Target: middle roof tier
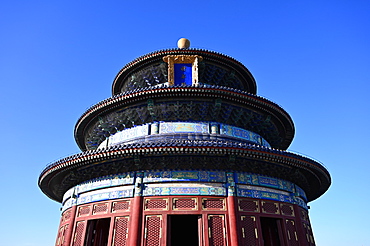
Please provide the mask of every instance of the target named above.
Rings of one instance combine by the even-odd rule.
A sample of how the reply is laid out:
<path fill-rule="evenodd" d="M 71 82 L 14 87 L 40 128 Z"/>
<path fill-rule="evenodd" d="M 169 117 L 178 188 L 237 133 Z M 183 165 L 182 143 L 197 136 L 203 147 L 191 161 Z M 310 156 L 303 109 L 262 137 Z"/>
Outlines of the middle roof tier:
<path fill-rule="evenodd" d="M 152 87 L 139 89 L 120 94 L 104 100 L 89 108 L 78 120 L 75 127 L 75 138 L 78 145 L 83 151 L 97 148 L 105 139 L 118 131 L 138 125 L 161 121 L 168 122 L 215 122 L 241 128 L 257 134 L 267 141 L 271 147 L 284 150 L 288 148 L 294 136 L 294 124 L 288 113 L 278 105 L 264 98 L 231 88 L 215 86 L 177 86 L 165 87 Z"/>

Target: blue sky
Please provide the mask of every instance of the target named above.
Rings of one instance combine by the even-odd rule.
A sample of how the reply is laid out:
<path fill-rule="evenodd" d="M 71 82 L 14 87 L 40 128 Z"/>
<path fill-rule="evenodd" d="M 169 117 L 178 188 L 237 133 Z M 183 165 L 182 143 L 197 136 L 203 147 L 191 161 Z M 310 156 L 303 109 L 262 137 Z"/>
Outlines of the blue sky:
<path fill-rule="evenodd" d="M 1 196 L 0 209 L 2 213 L 0 224 L 1 237 L 0 246 L 54 246 L 60 217 L 59 204 L 48 199 L 38 188 L 37 181 L 39 174 L 47 164 L 57 159 L 79 152 L 73 137 L 74 123 L 89 106 L 111 96 L 111 83 L 116 74 L 124 65 L 140 55 L 156 50 L 176 47 L 177 40 L 182 36 L 191 40 L 191 47 L 207 49 L 230 55 L 247 66 L 257 81 L 257 93 L 281 105 L 293 118 L 296 128 L 295 138 L 289 150 L 303 154 L 323 162 L 332 175 L 332 185 L 326 194 L 310 204 L 310 215 L 317 246 L 361 246 L 370 245 L 369 233 L 370 143 L 369 89 L 370 77 L 370 3 L 366 1 L 333 0 L 323 1 L 191 1 L 18 1 L 0 2 L 0 126 L 2 130 L 0 173 Z"/>

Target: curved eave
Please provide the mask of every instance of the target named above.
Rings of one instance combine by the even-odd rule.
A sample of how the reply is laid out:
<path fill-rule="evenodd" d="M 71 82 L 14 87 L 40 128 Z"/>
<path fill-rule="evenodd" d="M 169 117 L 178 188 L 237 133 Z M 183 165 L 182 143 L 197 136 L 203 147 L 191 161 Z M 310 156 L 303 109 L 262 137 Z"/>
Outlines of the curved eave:
<path fill-rule="evenodd" d="M 246 159 L 254 161 L 261 161 L 270 166 L 276 165 L 280 168 L 295 170 L 301 172 L 307 179 L 309 188 L 305 190 L 307 195 L 308 201 L 314 200 L 322 195 L 329 187 L 331 183 L 331 179 L 327 170 L 319 163 L 308 158 L 288 152 L 253 145 L 243 144 L 228 144 L 224 147 L 213 146 L 216 144 L 209 142 L 205 143 L 201 142 L 194 142 L 191 146 L 187 146 L 183 142 L 161 143 L 167 146 L 161 146 L 160 144 L 150 143 L 123 145 L 116 146 L 105 149 L 85 152 L 62 159 L 48 166 L 41 174 L 39 178 L 39 187 L 47 196 L 56 201 L 61 202 L 64 192 L 68 189 L 86 180 L 81 180 L 80 172 L 85 172 L 89 168 L 93 168 L 97 172 L 97 176 L 112 174 L 118 170 L 113 169 L 108 174 L 106 165 L 110 165 L 114 162 L 120 162 L 120 165 L 128 165 L 129 161 L 133 162 L 133 159 L 138 156 L 145 158 L 161 157 L 168 158 L 176 156 L 198 156 L 226 158 L 233 156 L 236 158 L 235 165 L 229 164 L 223 168 L 229 170 L 235 169 L 238 170 L 238 159 Z M 60 187 L 61 181 L 65 180 L 66 176 L 69 183 L 68 187 Z M 140 170 L 140 165 L 130 165 L 130 171 Z M 242 171 L 250 171 L 247 166 L 243 166 Z M 189 168 L 185 164 L 184 169 Z M 284 179 L 289 180 L 289 176 Z M 159 169 L 157 167 L 152 169 Z M 71 179 L 71 172 L 73 174 Z"/>
<path fill-rule="evenodd" d="M 127 106 L 131 104 L 150 99 L 169 98 L 184 98 L 189 97 L 212 98 L 210 99 L 218 98 L 233 101 L 241 105 L 252 105 L 257 110 L 261 110 L 269 113 L 279 124 L 282 129 L 284 135 L 282 143 L 278 146 L 272 146 L 272 147 L 284 150 L 288 148 L 293 139 L 295 130 L 293 121 L 292 120 L 288 113 L 276 104 L 264 98 L 238 90 L 224 87 L 212 86 L 208 87 L 182 87 L 144 88 L 117 95 L 102 101 L 88 109 L 78 120 L 75 127 L 75 139 L 81 150 L 86 151 L 87 149 L 84 140 L 85 132 L 91 122 L 99 116 L 110 112 L 120 107 Z"/>
<path fill-rule="evenodd" d="M 115 95 L 121 93 L 121 89 L 126 78 L 128 76 L 132 73 L 149 65 L 156 62 L 161 61 L 163 56 L 170 55 L 199 55 L 203 57 L 203 59 L 208 60 L 217 64 L 223 65 L 234 69 L 241 77 L 243 83 L 250 93 L 256 94 L 257 88 L 255 80 L 253 76 L 247 68 L 240 62 L 229 56 L 219 53 L 211 51 L 200 49 L 169 49 L 167 50 L 162 50 L 153 52 L 142 56 L 134 60 L 123 67 L 116 76 L 113 82 L 112 87 L 112 94 Z"/>

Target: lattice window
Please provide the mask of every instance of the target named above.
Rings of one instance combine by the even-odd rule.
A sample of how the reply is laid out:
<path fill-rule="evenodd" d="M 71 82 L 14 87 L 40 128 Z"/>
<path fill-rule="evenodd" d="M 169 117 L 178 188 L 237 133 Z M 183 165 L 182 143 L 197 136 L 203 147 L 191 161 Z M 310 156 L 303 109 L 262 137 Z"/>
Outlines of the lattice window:
<path fill-rule="evenodd" d="M 152 216 L 146 216 L 146 220 L 144 240 L 144 245 L 147 246 L 159 246 L 161 243 L 161 235 L 162 217 L 159 215 L 154 215 Z"/>
<path fill-rule="evenodd" d="M 69 210 L 67 211 L 65 211 L 62 216 L 62 223 L 66 222 L 67 221 L 71 218 L 71 211 Z"/>
<path fill-rule="evenodd" d="M 108 203 L 103 203 L 99 204 L 94 204 L 93 206 L 93 210 L 92 214 L 94 215 L 96 214 L 107 213 L 108 211 Z"/>
<path fill-rule="evenodd" d="M 89 215 L 90 211 L 90 206 L 81 206 L 83 207 L 79 207 L 78 212 L 78 217 L 82 216 L 86 216 Z"/>
<path fill-rule="evenodd" d="M 241 216 L 241 225 L 242 235 L 241 242 L 241 246 L 258 246 L 258 237 L 257 228 L 256 217 L 254 216 Z"/>
<path fill-rule="evenodd" d="M 128 231 L 128 227 L 129 217 L 127 216 L 125 217 L 117 217 L 115 218 L 114 233 L 113 242 L 112 246 L 124 246 L 128 245 L 127 243 Z"/>
<path fill-rule="evenodd" d="M 56 246 L 65 246 L 65 235 L 68 229 L 69 225 L 70 224 L 65 224 L 67 225 L 62 226 L 59 230 L 56 243 Z"/>
<path fill-rule="evenodd" d="M 307 242 L 309 246 L 315 246 L 315 242 L 313 237 L 313 233 L 311 227 L 307 224 L 303 222 L 303 225 L 306 237 Z"/>
<path fill-rule="evenodd" d="M 75 234 L 73 240 L 73 246 L 83 246 L 83 239 L 85 227 L 85 221 L 79 221 L 81 222 L 77 222 L 76 227 Z"/>
<path fill-rule="evenodd" d="M 173 201 L 173 209 L 176 210 L 196 210 L 197 208 L 197 199 L 195 198 L 174 198 Z"/>
<path fill-rule="evenodd" d="M 145 199 L 145 210 L 168 210 L 168 199 L 156 199 L 149 198 Z"/>
<path fill-rule="evenodd" d="M 212 246 L 226 246 L 226 236 L 224 219 L 224 215 L 210 215 L 208 216 L 209 236 L 209 245 Z"/>
<path fill-rule="evenodd" d="M 265 213 L 275 214 L 279 214 L 279 210 L 278 203 L 268 202 L 266 202 L 262 201 L 262 212 Z"/>
<path fill-rule="evenodd" d="M 225 210 L 225 199 L 202 199 L 202 203 L 204 211 L 205 210 Z"/>
<path fill-rule="evenodd" d="M 239 204 L 239 211 L 248 212 L 259 212 L 259 210 L 258 201 L 248 200 L 244 199 L 240 199 L 238 200 Z"/>
<path fill-rule="evenodd" d="M 297 234 L 294 220 L 286 220 L 286 226 L 287 234 L 289 245 L 290 246 L 299 246 L 298 238 Z"/>
<path fill-rule="evenodd" d="M 306 210 L 302 209 L 300 209 L 300 215 L 302 220 L 308 222 L 309 222 L 308 216 L 308 212 Z"/>
<path fill-rule="evenodd" d="M 295 217 L 294 216 L 294 210 L 292 205 L 282 204 L 280 204 L 280 207 L 282 215 L 291 216 Z"/>
<path fill-rule="evenodd" d="M 126 201 L 113 202 L 112 209 L 112 213 L 114 213 L 118 211 L 128 211 L 129 209 L 130 201 L 128 200 L 124 200 Z"/>
<path fill-rule="evenodd" d="M 56 244 L 54 245 L 59 246 L 62 244 L 61 241 L 62 236 L 64 231 L 64 226 L 60 227 L 60 228 L 58 232 L 56 243 Z"/>

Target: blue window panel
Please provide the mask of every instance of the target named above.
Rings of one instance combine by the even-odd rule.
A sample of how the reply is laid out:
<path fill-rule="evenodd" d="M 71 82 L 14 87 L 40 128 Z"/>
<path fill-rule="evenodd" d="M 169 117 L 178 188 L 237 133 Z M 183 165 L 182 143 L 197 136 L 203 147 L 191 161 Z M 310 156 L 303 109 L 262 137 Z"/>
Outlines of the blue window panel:
<path fill-rule="evenodd" d="M 187 64 L 183 63 L 185 64 L 174 64 L 174 84 L 177 85 L 192 85 L 192 64 Z"/>

